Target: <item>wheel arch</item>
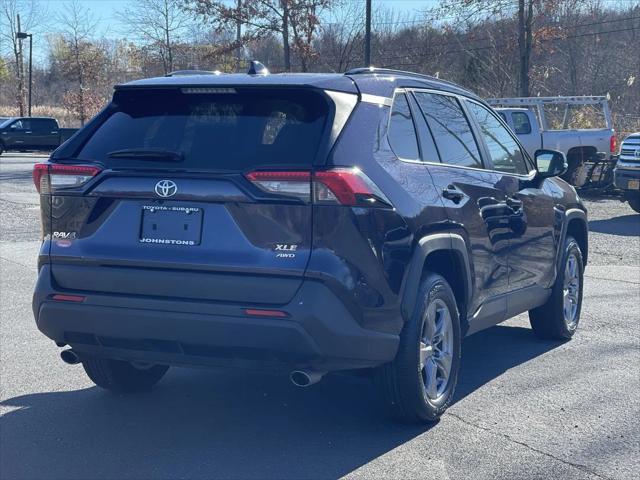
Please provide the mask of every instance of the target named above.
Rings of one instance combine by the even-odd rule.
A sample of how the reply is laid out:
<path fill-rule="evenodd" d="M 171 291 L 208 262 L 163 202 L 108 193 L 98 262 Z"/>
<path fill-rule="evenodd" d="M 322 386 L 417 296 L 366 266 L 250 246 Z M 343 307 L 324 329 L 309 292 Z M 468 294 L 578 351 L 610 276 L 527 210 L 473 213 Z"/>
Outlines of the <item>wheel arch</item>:
<path fill-rule="evenodd" d="M 571 236 L 575 239 L 579 246 L 583 257 L 583 264 L 586 265 L 588 258 L 588 230 L 586 214 L 582 210 L 576 209 L 568 210 L 566 221 L 567 223 L 565 236 L 564 236 L 562 245 L 563 245 L 567 235 Z"/>
<path fill-rule="evenodd" d="M 461 319 L 466 323 L 466 311 L 470 301 L 472 292 L 472 281 L 470 261 L 467 246 L 462 236 L 449 233 L 437 233 L 421 238 L 414 252 L 405 281 L 402 298 L 402 315 L 405 320 L 410 318 L 415 304 L 420 283 L 426 271 L 442 275 L 450 285 L 453 290 Z"/>
<path fill-rule="evenodd" d="M 575 158 L 579 156 L 581 161 L 583 162 L 589 159 L 593 155 L 597 153 L 597 148 L 594 146 L 590 146 L 578 146 L 572 147 L 567 150 L 567 159 L 571 158 Z"/>

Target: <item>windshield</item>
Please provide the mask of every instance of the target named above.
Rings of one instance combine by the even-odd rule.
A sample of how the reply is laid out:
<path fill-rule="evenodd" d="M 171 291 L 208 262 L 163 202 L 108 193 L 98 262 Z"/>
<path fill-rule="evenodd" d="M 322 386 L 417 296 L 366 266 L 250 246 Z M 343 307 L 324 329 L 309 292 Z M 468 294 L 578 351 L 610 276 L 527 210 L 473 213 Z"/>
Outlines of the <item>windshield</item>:
<path fill-rule="evenodd" d="M 2 128 L 8 124 L 12 119 L 13 118 L 7 117 L 0 117 L 0 128 Z"/>
<path fill-rule="evenodd" d="M 183 88 L 184 89 L 132 90 L 116 92 L 114 99 L 115 110 L 94 133 L 79 151 L 77 157 L 84 161 L 98 161 L 112 168 L 161 168 L 207 170 L 241 171 L 262 166 L 293 166 L 308 167 L 315 157 L 328 113 L 328 104 L 320 94 L 308 91 L 287 89 L 215 89 Z M 180 162 L 167 163 L 168 156 L 172 156 Z"/>

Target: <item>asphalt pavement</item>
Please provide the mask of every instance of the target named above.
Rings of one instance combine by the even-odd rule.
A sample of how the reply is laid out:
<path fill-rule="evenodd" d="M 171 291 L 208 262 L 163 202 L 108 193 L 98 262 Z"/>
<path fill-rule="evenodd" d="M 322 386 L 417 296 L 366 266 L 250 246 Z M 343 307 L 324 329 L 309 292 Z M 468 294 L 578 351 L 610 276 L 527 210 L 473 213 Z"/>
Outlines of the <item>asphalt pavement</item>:
<path fill-rule="evenodd" d="M 31 179 L 32 163 L 45 158 L 26 154 L 6 154 L 0 157 L 0 479 L 143 479 L 194 478 L 285 479 L 329 478 L 548 479 L 637 479 L 640 468 L 640 327 L 640 216 L 615 198 L 585 197 L 590 217 L 590 263 L 587 269 L 581 324 L 573 340 L 566 343 L 536 340 L 524 314 L 464 340 L 462 369 L 455 402 L 438 423 L 429 427 L 399 425 L 388 419 L 369 379 L 348 375 L 331 375 L 309 389 L 296 389 L 283 377 L 201 369 L 172 369 L 153 392 L 127 396 L 102 391 L 90 382 L 80 366 L 69 366 L 60 361 L 58 348 L 36 330 L 29 303 L 35 279 L 40 230 L 38 202 Z"/>

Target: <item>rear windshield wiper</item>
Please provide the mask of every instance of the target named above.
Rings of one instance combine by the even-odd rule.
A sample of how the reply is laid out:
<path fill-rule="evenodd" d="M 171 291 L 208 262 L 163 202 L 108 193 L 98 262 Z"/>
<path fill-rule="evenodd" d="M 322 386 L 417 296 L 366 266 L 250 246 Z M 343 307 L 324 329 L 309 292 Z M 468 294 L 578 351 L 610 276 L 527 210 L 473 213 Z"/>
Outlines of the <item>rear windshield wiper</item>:
<path fill-rule="evenodd" d="M 182 152 L 160 149 L 125 149 L 121 150 L 118 150 L 107 153 L 107 157 L 112 158 L 128 158 L 144 160 L 148 160 L 176 162 L 180 162 L 184 160 L 184 156 Z"/>

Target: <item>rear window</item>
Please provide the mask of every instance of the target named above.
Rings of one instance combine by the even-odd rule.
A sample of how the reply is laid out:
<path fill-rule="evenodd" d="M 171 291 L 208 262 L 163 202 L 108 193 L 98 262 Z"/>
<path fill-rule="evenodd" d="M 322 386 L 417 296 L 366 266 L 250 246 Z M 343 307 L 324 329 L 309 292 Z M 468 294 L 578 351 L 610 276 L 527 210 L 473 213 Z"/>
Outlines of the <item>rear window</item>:
<path fill-rule="evenodd" d="M 514 130 L 516 134 L 530 134 L 532 130 L 528 115 L 523 112 L 512 112 L 512 118 L 514 126 Z"/>
<path fill-rule="evenodd" d="M 288 89 L 212 89 L 184 88 L 175 90 L 125 91 L 116 92 L 114 99 L 115 110 L 92 135 L 76 155 L 79 160 L 100 162 L 111 168 L 161 168 L 203 170 L 242 171 L 264 166 L 307 167 L 313 162 L 319 146 L 328 113 L 328 103 L 319 93 Z M 178 155 L 155 158 L 152 154 L 143 160 L 135 155 L 127 156 L 127 150 L 147 152 L 170 152 Z"/>

